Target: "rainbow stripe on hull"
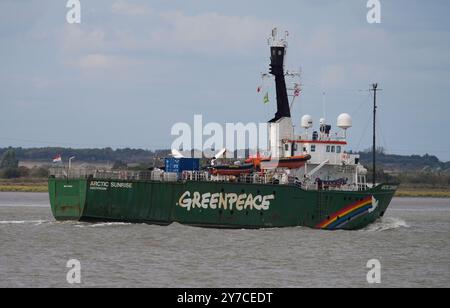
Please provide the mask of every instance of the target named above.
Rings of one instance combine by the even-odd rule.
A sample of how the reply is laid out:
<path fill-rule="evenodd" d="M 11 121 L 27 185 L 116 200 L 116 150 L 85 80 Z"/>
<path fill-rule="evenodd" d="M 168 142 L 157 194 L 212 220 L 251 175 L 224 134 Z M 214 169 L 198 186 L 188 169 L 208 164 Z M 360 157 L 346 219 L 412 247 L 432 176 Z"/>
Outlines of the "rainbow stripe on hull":
<path fill-rule="evenodd" d="M 317 229 L 334 230 L 341 229 L 351 221 L 374 211 L 377 206 L 377 203 L 373 196 L 368 196 L 362 200 L 354 203 L 335 213 L 322 222 L 316 226 Z"/>

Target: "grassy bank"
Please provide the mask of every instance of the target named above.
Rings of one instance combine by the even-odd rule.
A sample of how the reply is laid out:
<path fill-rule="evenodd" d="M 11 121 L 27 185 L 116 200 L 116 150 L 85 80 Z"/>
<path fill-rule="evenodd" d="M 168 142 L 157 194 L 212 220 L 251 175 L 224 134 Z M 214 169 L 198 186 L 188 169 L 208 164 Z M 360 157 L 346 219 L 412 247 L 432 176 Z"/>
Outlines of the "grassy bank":
<path fill-rule="evenodd" d="M 400 188 L 397 192 L 396 197 L 406 197 L 421 198 L 419 197 L 428 198 L 450 198 L 450 189 L 446 188 Z"/>
<path fill-rule="evenodd" d="M 0 180 L 0 192 L 46 192 L 48 191 L 46 179 L 17 179 L 13 180 Z"/>

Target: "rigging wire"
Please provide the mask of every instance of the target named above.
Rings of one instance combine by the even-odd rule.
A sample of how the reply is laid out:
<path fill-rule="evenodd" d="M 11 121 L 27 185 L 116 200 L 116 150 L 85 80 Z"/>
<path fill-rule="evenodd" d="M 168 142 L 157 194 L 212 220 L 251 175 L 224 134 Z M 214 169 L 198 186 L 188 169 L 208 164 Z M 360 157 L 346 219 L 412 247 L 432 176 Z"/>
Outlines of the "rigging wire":
<path fill-rule="evenodd" d="M 382 130 L 381 124 L 379 119 L 377 119 L 377 128 L 378 128 L 377 132 L 377 136 L 381 136 L 382 146 L 386 151 L 388 150 L 388 146 Z"/>
<path fill-rule="evenodd" d="M 369 118 L 366 122 L 365 120 L 366 124 L 365 127 L 361 135 L 357 145 L 357 149 L 359 149 L 365 136 L 366 136 L 366 133 L 371 122 L 370 119 L 370 115 Z"/>

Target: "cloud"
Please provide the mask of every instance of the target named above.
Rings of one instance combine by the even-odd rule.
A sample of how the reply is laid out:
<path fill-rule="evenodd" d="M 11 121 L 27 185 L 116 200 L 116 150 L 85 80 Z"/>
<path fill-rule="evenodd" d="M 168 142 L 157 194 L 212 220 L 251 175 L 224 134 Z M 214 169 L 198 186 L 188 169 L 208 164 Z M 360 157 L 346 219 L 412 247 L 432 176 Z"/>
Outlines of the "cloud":
<path fill-rule="evenodd" d="M 124 2 L 126 1 L 121 0 L 113 2 L 111 10 L 114 14 L 125 15 L 135 15 L 133 16 L 142 15 L 148 15 L 152 13 L 153 11 L 151 8 L 145 5 L 140 5 Z"/>
<path fill-rule="evenodd" d="M 85 56 L 78 60 L 75 64 L 80 68 L 85 70 L 108 69 L 116 69 L 128 65 L 130 61 L 126 58 L 115 56 L 108 55 L 104 54 L 90 54 Z"/>
<path fill-rule="evenodd" d="M 155 46 L 165 47 L 171 49 L 199 53 L 236 53 L 240 54 L 248 52 L 255 47 L 260 45 L 262 37 L 267 36 L 268 29 L 272 27 L 271 23 L 251 17 L 231 16 L 223 15 L 213 12 L 190 16 L 180 11 L 174 11 L 170 12 L 161 12 L 159 16 L 164 26 L 151 32 L 151 40 Z"/>
<path fill-rule="evenodd" d="M 67 25 L 62 29 L 61 36 L 62 48 L 64 52 L 88 51 L 99 50 L 105 49 L 106 41 L 106 31 L 100 28 L 88 29 L 72 25 Z"/>
<path fill-rule="evenodd" d="M 324 87 L 325 88 L 335 88 L 345 84 L 345 83 L 348 79 L 347 78 L 347 74 L 346 68 L 340 65 L 331 65 L 324 68 L 321 73 L 320 79 L 321 83 Z"/>
<path fill-rule="evenodd" d="M 272 23 L 252 17 L 244 16 L 228 16 L 213 12 L 209 12 L 195 15 L 189 15 L 181 11 L 157 11 L 147 6 L 127 3 L 121 0 L 113 3 L 111 7 L 112 13 L 128 15 L 123 17 L 127 25 L 118 29 L 114 23 L 91 24 L 78 27 L 70 25 L 66 25 L 63 30 L 62 47 L 65 53 L 69 51 L 100 52 L 106 52 L 110 50 L 119 50 L 123 53 L 128 52 L 160 52 L 176 54 L 184 53 L 199 54 L 249 54 L 257 47 L 261 47 L 261 39 L 266 37 L 272 27 Z M 137 15 L 149 15 L 153 18 L 144 20 L 132 18 Z"/>

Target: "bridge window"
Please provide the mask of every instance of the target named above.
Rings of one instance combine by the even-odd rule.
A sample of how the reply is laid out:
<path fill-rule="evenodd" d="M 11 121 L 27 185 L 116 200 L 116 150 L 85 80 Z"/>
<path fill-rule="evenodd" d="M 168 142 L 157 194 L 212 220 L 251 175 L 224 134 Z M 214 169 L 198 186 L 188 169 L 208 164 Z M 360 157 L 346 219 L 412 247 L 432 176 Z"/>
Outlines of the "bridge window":
<path fill-rule="evenodd" d="M 342 152 L 342 147 L 341 146 L 337 146 L 336 150 L 336 154 L 337 152 L 338 154 Z"/>
<path fill-rule="evenodd" d="M 334 153 L 335 151 L 335 146 L 332 146 L 331 148 L 331 152 Z"/>
<path fill-rule="evenodd" d="M 328 154 L 331 150 L 331 146 L 327 145 L 326 150 L 326 151 Z"/>
<path fill-rule="evenodd" d="M 316 150 L 316 145 L 311 145 L 311 152 L 315 152 Z"/>
<path fill-rule="evenodd" d="M 289 151 L 289 144 L 285 144 L 285 151 Z"/>

